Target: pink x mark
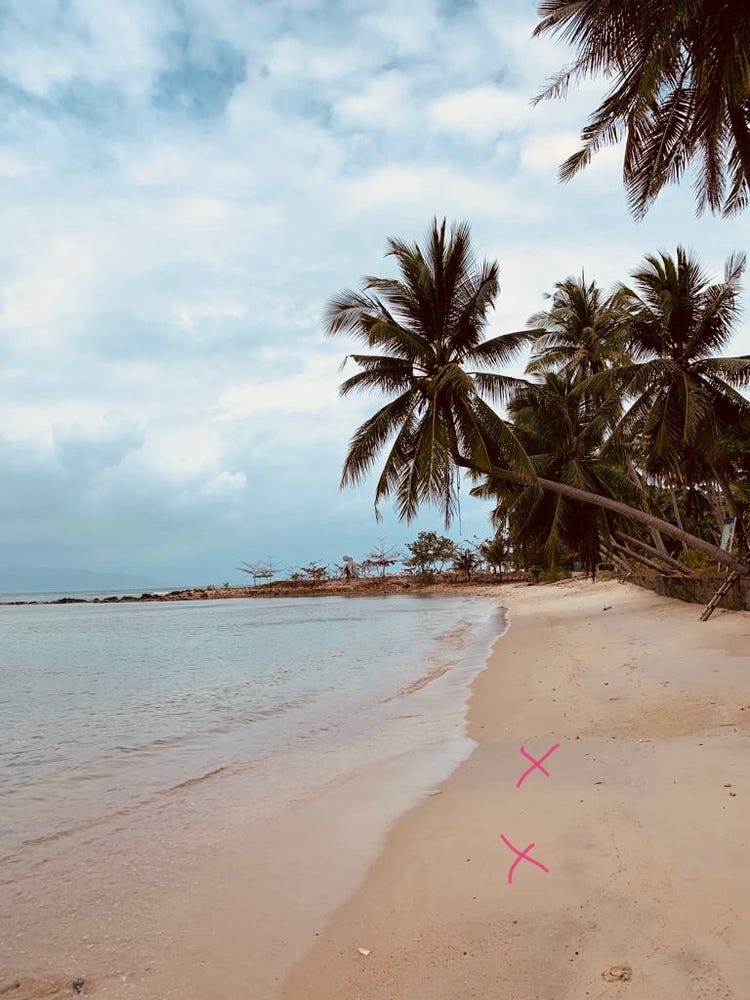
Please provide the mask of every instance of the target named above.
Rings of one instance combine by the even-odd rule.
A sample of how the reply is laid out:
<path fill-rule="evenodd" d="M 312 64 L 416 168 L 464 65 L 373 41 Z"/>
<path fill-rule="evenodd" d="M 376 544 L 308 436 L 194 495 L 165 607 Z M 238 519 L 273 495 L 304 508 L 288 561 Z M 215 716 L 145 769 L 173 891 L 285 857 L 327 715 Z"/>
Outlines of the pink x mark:
<path fill-rule="evenodd" d="M 541 869 L 546 873 L 549 873 L 549 869 L 543 864 L 537 860 L 529 856 L 529 851 L 535 847 L 534 843 L 529 844 L 523 851 L 519 851 L 505 836 L 501 834 L 501 838 L 505 845 L 514 852 L 517 856 L 515 860 L 509 868 L 507 880 L 510 885 L 512 883 L 513 873 L 522 860 L 526 860 Z"/>
<path fill-rule="evenodd" d="M 520 750 L 522 755 L 532 762 L 532 766 L 521 775 L 516 784 L 516 788 L 520 788 L 523 782 L 535 769 L 539 769 L 545 776 L 550 776 L 549 772 L 543 767 L 543 763 L 554 751 L 560 747 L 560 743 L 555 743 L 542 757 L 537 760 L 529 754 L 523 745 Z"/>

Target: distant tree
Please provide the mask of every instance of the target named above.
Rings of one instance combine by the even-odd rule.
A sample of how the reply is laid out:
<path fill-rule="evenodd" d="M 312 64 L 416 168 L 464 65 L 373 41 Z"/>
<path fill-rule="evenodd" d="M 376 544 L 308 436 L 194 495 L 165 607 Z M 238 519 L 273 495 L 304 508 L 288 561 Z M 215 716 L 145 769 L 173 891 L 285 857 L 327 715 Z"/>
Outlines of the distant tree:
<path fill-rule="evenodd" d="M 464 574 L 466 580 L 470 580 L 473 572 L 479 568 L 480 560 L 476 552 L 469 548 L 457 550 L 453 560 L 453 569 Z"/>
<path fill-rule="evenodd" d="M 270 560 L 254 563 L 244 562 L 238 569 L 242 572 L 252 577 L 254 586 L 257 586 L 259 580 L 272 580 L 278 570 L 271 564 Z"/>
<path fill-rule="evenodd" d="M 400 553 L 394 546 L 386 550 L 383 539 L 381 539 L 378 544 L 367 557 L 366 564 L 379 570 L 381 576 L 385 575 L 386 569 L 400 561 Z"/>
<path fill-rule="evenodd" d="M 509 534 L 506 527 L 500 526 L 494 536 L 479 544 L 477 549 L 485 563 L 491 567 L 494 573 L 503 573 L 505 567 L 511 560 L 513 550 Z"/>
<path fill-rule="evenodd" d="M 315 583 L 324 581 L 328 575 L 328 566 L 316 562 L 312 562 L 306 566 L 299 568 L 303 578 Z"/>
<path fill-rule="evenodd" d="M 405 565 L 415 568 L 422 574 L 429 574 L 436 570 L 440 571 L 455 557 L 456 549 L 452 540 L 433 531 L 423 531 L 418 533 L 416 540 L 407 544 L 407 548 L 411 554 L 410 558 L 405 561 Z"/>

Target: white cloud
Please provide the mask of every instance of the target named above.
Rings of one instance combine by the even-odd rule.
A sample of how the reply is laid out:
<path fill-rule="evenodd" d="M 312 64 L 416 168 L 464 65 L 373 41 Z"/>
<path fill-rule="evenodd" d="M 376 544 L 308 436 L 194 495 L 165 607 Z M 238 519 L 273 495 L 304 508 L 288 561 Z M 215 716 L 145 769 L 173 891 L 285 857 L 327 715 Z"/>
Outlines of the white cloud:
<path fill-rule="evenodd" d="M 225 500 L 233 498 L 245 492 L 247 488 L 247 478 L 243 472 L 235 472 L 223 471 L 203 484 L 200 491 L 202 495 L 215 500 Z"/>
<path fill-rule="evenodd" d="M 468 175 L 465 171 L 444 166 L 403 164 L 391 166 L 361 176 L 342 185 L 342 203 L 350 216 L 367 213 L 380 213 L 388 209 L 387 219 L 391 225 L 399 216 L 412 222 L 421 220 L 420 231 L 424 228 L 431 216 L 437 212 L 453 218 L 471 218 L 480 215 L 495 219 L 500 218 L 527 219 L 536 215 L 541 207 L 530 201 L 522 201 L 512 186 L 500 178 L 485 173 Z"/>
<path fill-rule="evenodd" d="M 474 87 L 449 93 L 434 102 L 430 109 L 430 117 L 434 125 L 441 130 L 463 134 L 475 140 L 488 140 L 504 132 L 529 128 L 529 110 L 528 99 L 522 93 L 488 85 L 480 85 Z"/>
<path fill-rule="evenodd" d="M 336 82 L 340 83 L 362 72 L 363 67 L 363 53 L 356 44 L 345 44 L 337 47 L 310 45 L 298 38 L 288 35 L 280 38 L 271 45 L 267 57 L 267 66 L 272 77 L 280 80 L 289 79 L 293 80 L 306 79 L 329 83 Z"/>
<path fill-rule="evenodd" d="M 580 143 L 578 134 L 574 132 L 562 132 L 564 133 L 536 135 L 528 141 L 521 147 L 520 156 L 521 165 L 526 168 L 547 173 L 555 172 L 559 165 L 579 147 Z"/>
<path fill-rule="evenodd" d="M 403 73 L 399 72 L 390 72 L 367 81 L 362 89 L 355 93 L 347 94 L 337 102 L 336 111 L 338 118 L 345 124 L 353 124 L 368 128 L 378 128 L 386 130 L 397 129 L 414 120 L 417 110 L 415 98 Z"/>
<path fill-rule="evenodd" d="M 574 184 L 557 184 L 556 167 L 577 145 L 577 133 L 598 96 L 593 85 L 532 110 L 527 101 L 567 54 L 556 42 L 530 39 L 536 2 L 522 0 L 511 16 L 494 0 L 454 6 L 432 0 L 353 0 L 329 6 L 316 0 L 282 0 L 267 4 L 196 0 L 181 6 L 134 0 L 121 10 L 95 0 L 71 0 L 54 20 L 38 5 L 11 0 L 12 15 L 1 24 L 0 67 L 27 97 L 4 96 L 6 140 L 0 146 L 0 220 L 7 240 L 0 261 L 0 443 L 14 463 L 14 522 L 0 522 L 0 552 L 15 539 L 75 538 L 85 554 L 92 525 L 99 524 L 99 550 L 117 562 L 168 558 L 197 567 L 230 545 L 218 529 L 222 504 L 236 513 L 252 501 L 266 510 L 268 532 L 280 505 L 298 504 L 278 544 L 291 558 L 316 523 L 316 546 L 334 509 L 336 536 L 360 537 L 373 529 L 369 486 L 344 503 L 336 492 L 341 460 L 350 432 L 376 404 L 376 398 L 338 399 L 339 364 L 352 342 L 323 342 L 320 317 L 326 298 L 364 273 L 393 273 L 393 261 L 382 259 L 386 237 L 420 238 L 433 215 L 470 219 L 478 254 L 499 258 L 502 292 L 491 326 L 495 333 L 522 325 L 554 282 L 582 268 L 605 283 L 624 275 L 645 251 L 682 241 L 694 246 L 718 269 L 739 230 L 714 219 L 695 220 L 689 189 L 665 196 L 638 227 L 627 218 L 616 150 L 605 151 Z M 201 73 L 182 65 L 167 36 L 185 28 L 238 50 L 249 68 L 221 114 L 189 117 L 190 101 L 154 108 L 153 88 L 167 67 L 182 87 L 199 86 Z M 66 84 L 72 81 L 114 101 L 80 111 L 55 104 Z M 39 482 L 69 485 L 67 514 L 49 502 L 41 524 Z M 252 552 L 255 527 L 251 517 L 232 523 L 232 535 Z M 205 551 L 196 552 L 196 523 L 205 537 Z"/>

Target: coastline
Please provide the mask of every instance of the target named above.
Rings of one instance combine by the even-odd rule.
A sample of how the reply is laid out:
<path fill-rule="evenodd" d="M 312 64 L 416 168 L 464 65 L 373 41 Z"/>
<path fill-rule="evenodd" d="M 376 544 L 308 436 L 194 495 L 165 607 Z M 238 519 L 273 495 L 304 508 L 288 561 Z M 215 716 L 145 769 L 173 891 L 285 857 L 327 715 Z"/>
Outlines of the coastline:
<path fill-rule="evenodd" d="M 232 600 L 237 599 L 261 599 L 324 597 L 380 597 L 398 594 L 451 596 L 472 595 L 495 596 L 496 587 L 512 585 L 522 579 L 522 574 L 510 574 L 500 577 L 489 574 L 480 574 L 468 581 L 442 576 L 436 583 L 420 584 L 415 577 L 405 574 L 390 574 L 384 577 L 371 577 L 349 580 L 334 578 L 318 583 L 303 581 L 280 581 L 255 587 L 197 587 L 156 593 L 150 592 L 88 597 L 65 595 L 47 600 L 26 599 L 0 600 L 0 607 L 103 604 Z M 8 594 L 0 596 L 11 597 L 15 595 Z"/>
<path fill-rule="evenodd" d="M 493 652 L 488 668 L 474 680 L 467 727 L 477 749 L 438 790 L 397 822 L 363 884 L 320 931 L 315 944 L 284 982 L 283 1000 L 464 1000 L 574 1000 L 618 996 L 649 1000 L 660 994 L 694 1000 L 712 997 L 740 1000 L 747 995 L 750 871 L 746 865 L 749 782 L 744 764 L 750 725 L 750 615 L 718 612 L 709 624 L 697 622 L 697 608 L 614 582 L 570 582 L 546 587 L 508 589 L 511 628 Z M 522 744 L 538 757 L 557 741 L 562 745 L 549 763 L 550 778 L 534 773 L 520 790 L 514 784 L 528 763 L 520 754 Z M 499 839 L 502 834 L 548 865 L 549 874 L 521 862 L 510 886 L 506 879 L 512 855 Z"/>
<path fill-rule="evenodd" d="M 421 674 L 415 682 L 411 673 L 383 699 L 382 732 L 391 734 L 384 754 L 375 731 L 363 731 L 356 744 L 330 743 L 323 767 L 309 775 L 315 744 L 305 743 L 289 756 L 276 797 L 295 787 L 280 809 L 257 811 L 259 781 L 263 789 L 277 772 L 220 768 L 172 788 L 134 811 L 126 808 L 84 830 L 59 853 L 57 836 L 41 839 L 29 864 L 7 866 L 0 877 L 0 920 L 6 932 L 0 943 L 0 989 L 21 1000 L 70 995 L 70 983 L 82 979 L 87 994 L 148 1000 L 245 996 L 268 1000 L 328 916 L 358 887 L 383 846 L 388 829 L 474 750 L 464 725 L 471 680 L 486 667 L 490 649 L 504 626 L 500 599 L 479 587 L 454 617 L 444 616 L 438 656 L 419 660 Z M 478 592 L 485 598 L 480 612 L 473 596 Z M 394 598 L 397 606 L 415 597 Z"/>

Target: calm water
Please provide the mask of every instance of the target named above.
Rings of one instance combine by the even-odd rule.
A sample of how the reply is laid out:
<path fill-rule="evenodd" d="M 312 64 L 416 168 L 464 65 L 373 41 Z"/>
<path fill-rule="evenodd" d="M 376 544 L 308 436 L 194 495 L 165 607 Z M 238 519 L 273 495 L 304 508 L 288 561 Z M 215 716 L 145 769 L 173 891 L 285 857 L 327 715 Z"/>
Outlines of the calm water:
<path fill-rule="evenodd" d="M 53 842 L 58 845 L 119 815 L 127 815 L 216 777 L 242 773 L 251 777 L 256 810 L 267 810 L 321 782 L 335 780 L 343 771 L 441 743 L 459 727 L 469 682 L 483 665 L 490 647 L 504 625 L 496 602 L 474 598 L 404 596 L 354 599 L 239 600 L 153 604 L 0 607 L 0 859 L 16 867 L 27 854 Z"/>

